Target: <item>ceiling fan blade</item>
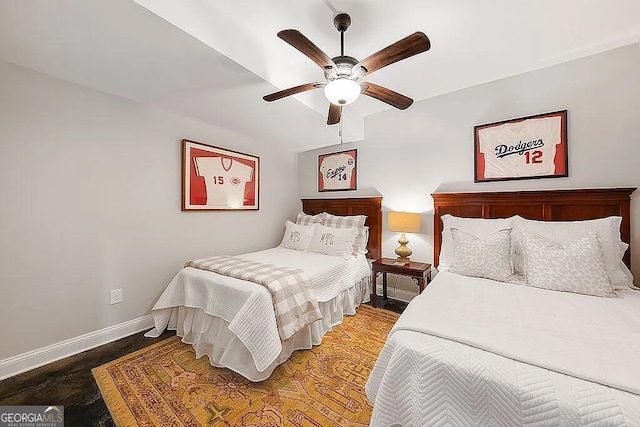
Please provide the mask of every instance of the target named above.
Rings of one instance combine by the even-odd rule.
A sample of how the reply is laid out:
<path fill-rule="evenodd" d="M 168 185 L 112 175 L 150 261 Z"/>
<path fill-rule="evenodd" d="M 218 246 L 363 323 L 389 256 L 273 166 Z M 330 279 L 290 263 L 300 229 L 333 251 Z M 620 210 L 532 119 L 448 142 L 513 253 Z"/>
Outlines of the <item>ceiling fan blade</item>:
<path fill-rule="evenodd" d="M 357 71 L 359 67 L 364 67 L 364 73 L 361 75 L 369 74 L 384 67 L 412 56 L 429 50 L 431 46 L 428 38 L 423 32 L 416 32 L 400 40 L 373 54 L 361 61 L 352 68 Z"/>
<path fill-rule="evenodd" d="M 334 61 L 312 42 L 299 31 L 293 29 L 281 30 L 277 35 L 283 40 L 307 56 L 322 68 L 324 69 L 328 67 L 336 67 Z"/>
<path fill-rule="evenodd" d="M 265 101 L 270 102 L 292 95 L 306 91 L 324 87 L 326 83 L 315 82 L 317 83 L 309 83 L 279 91 L 265 96 L 263 98 Z"/>
<path fill-rule="evenodd" d="M 385 87 L 374 84 L 372 83 L 366 82 L 361 84 L 363 89 L 362 94 L 372 97 L 401 110 L 405 110 L 413 103 L 413 99 L 391 90 Z"/>
<path fill-rule="evenodd" d="M 332 125 L 340 123 L 342 107 L 334 104 L 330 103 L 330 105 L 327 122 L 328 125 Z"/>

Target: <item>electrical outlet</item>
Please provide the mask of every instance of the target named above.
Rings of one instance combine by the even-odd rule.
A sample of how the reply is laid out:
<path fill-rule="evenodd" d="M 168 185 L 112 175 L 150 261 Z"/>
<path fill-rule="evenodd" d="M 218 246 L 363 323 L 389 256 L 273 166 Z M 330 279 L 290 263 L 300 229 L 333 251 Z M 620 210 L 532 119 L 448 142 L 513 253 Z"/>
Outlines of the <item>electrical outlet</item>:
<path fill-rule="evenodd" d="M 116 289 L 110 291 L 110 304 L 112 305 L 121 303 L 123 300 L 123 294 L 122 289 Z"/>

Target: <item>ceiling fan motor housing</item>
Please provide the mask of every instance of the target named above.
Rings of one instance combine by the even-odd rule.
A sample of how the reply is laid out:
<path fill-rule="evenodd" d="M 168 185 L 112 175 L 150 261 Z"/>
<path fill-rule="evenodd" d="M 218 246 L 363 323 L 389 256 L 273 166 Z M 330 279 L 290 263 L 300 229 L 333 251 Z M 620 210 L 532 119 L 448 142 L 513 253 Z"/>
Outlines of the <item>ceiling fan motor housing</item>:
<path fill-rule="evenodd" d="M 332 59 L 336 65 L 336 72 L 338 77 L 346 77 L 350 76 L 353 68 L 358 62 L 358 60 L 350 56 L 337 56 Z M 325 72 L 325 77 L 330 80 L 332 79 L 332 73 Z"/>

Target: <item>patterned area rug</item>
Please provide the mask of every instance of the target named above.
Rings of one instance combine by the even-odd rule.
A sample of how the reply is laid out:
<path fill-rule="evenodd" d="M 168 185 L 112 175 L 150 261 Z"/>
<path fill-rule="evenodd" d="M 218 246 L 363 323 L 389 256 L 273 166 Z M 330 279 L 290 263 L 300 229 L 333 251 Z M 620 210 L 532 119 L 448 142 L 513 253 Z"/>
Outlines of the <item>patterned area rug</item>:
<path fill-rule="evenodd" d="M 389 332 L 399 315 L 382 309 L 360 306 L 355 316 L 346 316 L 343 323 L 324 336 L 322 344 L 311 349 L 294 352 L 290 359 L 276 369 L 270 378 L 260 383 L 253 383 L 227 369 L 211 367 L 206 356 L 196 360 L 191 346 L 182 343 L 179 337 L 173 337 L 93 369 L 93 374 L 116 425 L 124 426 L 365 426 L 369 424 L 372 406 L 365 394 L 364 386 Z"/>

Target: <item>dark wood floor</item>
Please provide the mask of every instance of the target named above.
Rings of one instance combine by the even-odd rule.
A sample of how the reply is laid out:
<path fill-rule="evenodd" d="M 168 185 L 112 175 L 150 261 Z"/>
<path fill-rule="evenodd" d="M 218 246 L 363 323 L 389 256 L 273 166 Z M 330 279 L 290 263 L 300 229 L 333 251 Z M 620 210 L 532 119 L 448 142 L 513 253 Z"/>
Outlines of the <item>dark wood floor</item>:
<path fill-rule="evenodd" d="M 139 333 L 15 376 L 0 382 L 0 405 L 64 405 L 65 415 L 65 426 L 115 426 L 92 375 L 91 369 L 174 335 L 174 331 L 167 331 L 156 339 L 144 338 L 143 333 Z M 400 313 L 406 308 L 406 303 L 393 300 L 385 301 L 379 296 L 377 306 Z"/>

